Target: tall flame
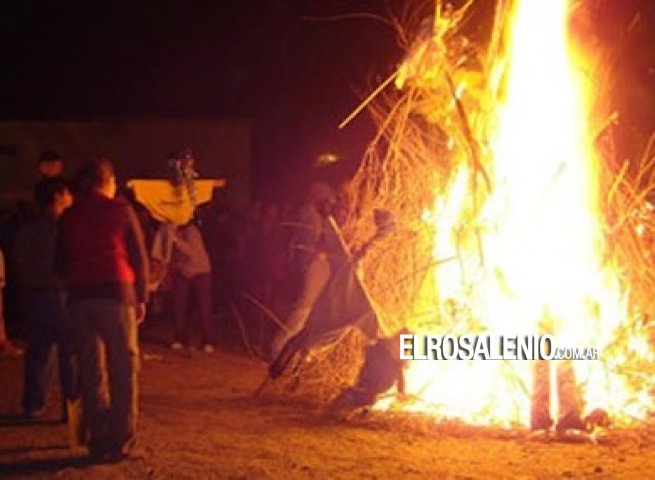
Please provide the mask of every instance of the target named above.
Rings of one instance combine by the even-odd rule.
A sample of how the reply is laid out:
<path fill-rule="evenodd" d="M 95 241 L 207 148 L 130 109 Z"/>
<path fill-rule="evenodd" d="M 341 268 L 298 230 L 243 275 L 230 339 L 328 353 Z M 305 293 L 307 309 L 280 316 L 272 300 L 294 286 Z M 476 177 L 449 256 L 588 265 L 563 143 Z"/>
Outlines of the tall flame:
<path fill-rule="evenodd" d="M 469 333 L 474 318 L 480 331 L 496 335 L 552 333 L 560 346 L 598 347 L 602 361 L 574 361 L 577 378 L 586 408 L 603 408 L 626 419 L 644 417 L 648 401 L 634 396 L 622 378 L 612 370 L 612 360 L 602 356 L 628 314 L 616 274 L 603 262 L 605 243 L 600 224 L 599 199 L 599 155 L 594 148 L 590 126 L 595 90 L 584 73 L 586 58 L 573 44 L 568 33 L 570 0 L 516 0 L 512 13 L 507 48 L 494 67 L 502 72 L 496 111 L 485 123 L 492 161 L 488 167 L 493 187 L 476 214 L 476 241 L 462 241 L 461 231 L 470 223 L 472 173 L 468 164 L 457 167 L 448 189 L 438 196 L 434 209 L 425 217 L 435 225 L 434 257 L 438 259 L 456 257 L 460 260 L 439 266 L 428 288 L 435 289 L 443 309 L 447 304 L 452 310 L 443 314 L 463 317 L 448 333 Z M 411 362 L 406 381 L 408 391 L 421 399 L 410 408 L 480 424 L 529 425 L 532 363 L 525 361 L 459 361 L 425 362 Z M 648 350 L 646 340 L 635 336 L 630 342 L 645 354 Z"/>

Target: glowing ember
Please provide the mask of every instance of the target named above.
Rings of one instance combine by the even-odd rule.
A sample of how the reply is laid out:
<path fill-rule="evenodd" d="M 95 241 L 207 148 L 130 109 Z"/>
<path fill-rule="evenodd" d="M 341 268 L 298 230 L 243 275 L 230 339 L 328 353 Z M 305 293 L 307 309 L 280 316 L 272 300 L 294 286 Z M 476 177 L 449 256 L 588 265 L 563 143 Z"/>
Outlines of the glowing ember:
<path fill-rule="evenodd" d="M 459 260 L 440 265 L 426 286 L 424 298 L 438 298 L 443 331 L 431 328 L 429 333 L 487 333 L 501 335 L 552 333 L 560 346 L 598 347 L 602 360 L 573 362 L 585 409 L 605 408 L 618 422 L 644 418 L 651 400 L 643 392 L 633 391 L 618 370 L 626 355 L 650 355 L 647 340 L 635 334 L 624 339 L 622 348 L 615 348 L 616 334 L 630 315 L 615 272 L 602 260 L 606 247 L 601 227 L 598 180 L 600 157 L 593 147 L 591 120 L 595 89 L 584 75 L 586 58 L 574 47 L 568 32 L 569 0 L 517 0 L 510 17 L 504 51 L 495 61 L 495 77 L 500 79 L 494 101 L 497 106 L 494 112 L 477 114 L 474 127 L 476 136 L 488 139 L 489 158 L 486 162 L 493 190 L 482 194 L 479 184 L 475 194 L 472 170 L 468 161 L 454 168 L 448 188 L 439 194 L 433 210 L 424 216 L 435 228 L 434 258 L 441 259 L 455 257 Z M 478 424 L 529 425 L 533 362 L 525 361 L 413 361 L 408 367 L 406 389 L 416 400 L 403 407 Z"/>

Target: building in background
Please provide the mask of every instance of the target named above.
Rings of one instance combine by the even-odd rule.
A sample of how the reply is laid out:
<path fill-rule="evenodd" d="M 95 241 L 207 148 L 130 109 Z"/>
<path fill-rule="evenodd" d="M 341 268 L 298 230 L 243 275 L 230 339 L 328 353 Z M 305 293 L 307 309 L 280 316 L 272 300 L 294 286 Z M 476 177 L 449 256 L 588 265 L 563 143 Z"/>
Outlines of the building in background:
<path fill-rule="evenodd" d="M 120 119 L 24 121 L 0 121 L 0 203 L 30 198 L 33 186 L 38 177 L 37 160 L 43 150 L 52 150 L 60 154 L 66 161 L 65 173 L 70 175 L 81 162 L 98 157 L 107 157 L 115 163 L 121 183 L 133 178 L 156 178 L 167 176 L 167 159 L 170 154 L 184 147 L 191 147 L 197 159 L 197 169 L 203 178 L 223 177 L 228 179 L 227 193 L 237 207 L 249 202 L 251 191 L 251 121 L 247 119 L 142 119 Z"/>

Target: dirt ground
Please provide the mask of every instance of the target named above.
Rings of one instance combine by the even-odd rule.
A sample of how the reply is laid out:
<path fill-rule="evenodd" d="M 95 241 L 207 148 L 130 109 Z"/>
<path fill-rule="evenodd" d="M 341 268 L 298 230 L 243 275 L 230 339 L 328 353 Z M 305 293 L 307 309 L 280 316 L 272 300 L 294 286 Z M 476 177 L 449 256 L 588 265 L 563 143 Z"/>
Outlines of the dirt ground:
<path fill-rule="evenodd" d="M 141 374 L 141 412 L 138 447 L 133 458 L 116 464 L 91 465 L 82 453 L 69 450 L 67 427 L 57 422 L 57 400 L 53 397 L 45 419 L 36 423 L 19 419 L 23 358 L 0 356 L 0 478 L 150 478 L 225 478 L 230 479 L 293 478 L 524 478 L 652 478 L 655 470 L 655 430 L 646 428 L 635 432 L 620 432 L 603 445 L 535 441 L 521 438 L 500 439 L 481 434 L 454 434 L 442 429 L 416 431 L 391 423 L 327 420 L 311 408 L 277 398 L 253 398 L 252 393 L 264 375 L 265 366 L 238 353 L 224 351 L 185 358 L 155 344 L 144 344 L 143 349 L 146 355 Z"/>

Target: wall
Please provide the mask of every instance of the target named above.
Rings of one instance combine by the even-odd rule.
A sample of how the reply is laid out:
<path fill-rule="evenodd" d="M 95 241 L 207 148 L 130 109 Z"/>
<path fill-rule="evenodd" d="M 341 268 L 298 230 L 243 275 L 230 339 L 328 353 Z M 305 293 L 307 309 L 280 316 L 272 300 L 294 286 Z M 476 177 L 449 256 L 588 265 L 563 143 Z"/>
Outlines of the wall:
<path fill-rule="evenodd" d="M 229 185 L 228 193 L 238 206 L 245 204 L 250 199 L 251 167 L 251 122 L 247 120 L 132 119 L 131 119 L 114 119 L 110 120 L 75 121 L 0 121 L 0 200 L 28 196 L 38 176 L 37 159 L 42 150 L 54 150 L 65 158 L 68 176 L 83 161 L 102 156 L 110 159 L 115 163 L 120 182 L 137 177 L 160 177 L 166 175 L 166 159 L 169 154 L 183 147 L 190 147 L 197 157 L 197 168 L 203 178 L 212 177 L 227 177 Z"/>

